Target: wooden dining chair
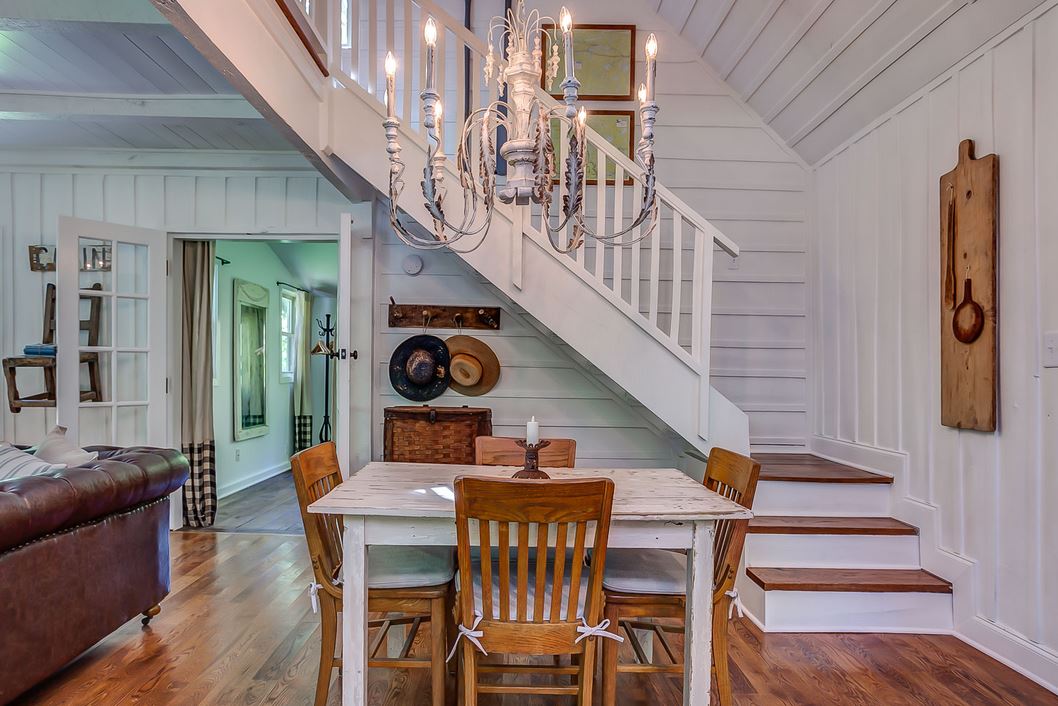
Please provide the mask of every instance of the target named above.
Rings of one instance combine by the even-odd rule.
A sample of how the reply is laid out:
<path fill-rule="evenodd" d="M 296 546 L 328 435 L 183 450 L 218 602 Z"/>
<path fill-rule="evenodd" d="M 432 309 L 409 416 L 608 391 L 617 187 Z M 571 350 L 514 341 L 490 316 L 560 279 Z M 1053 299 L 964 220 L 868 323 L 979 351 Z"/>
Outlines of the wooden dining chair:
<path fill-rule="evenodd" d="M 521 466 L 525 459 L 525 449 L 517 445 L 515 438 L 488 436 L 478 436 L 475 440 L 475 465 L 506 466 Z M 572 439 L 548 439 L 550 444 L 539 451 L 539 467 L 574 468 L 576 457 L 576 441 Z"/>
<path fill-rule="evenodd" d="M 682 624 L 686 614 L 686 556 L 680 553 L 657 549 L 611 550 L 604 579 L 605 617 L 628 634 L 636 664 L 619 665 L 617 645 L 609 641 L 603 647 L 602 670 L 602 706 L 615 706 L 617 674 L 621 672 L 683 674 L 684 666 L 674 653 L 666 637 L 666 632 L 683 632 Z M 712 640 L 712 664 L 720 705 L 727 706 L 733 703 L 728 661 L 728 634 L 729 608 L 749 523 L 748 519 L 717 521 L 713 543 L 714 561 Z M 761 465 L 751 458 L 720 448 L 713 448 L 709 456 L 704 482 L 707 488 L 751 510 Z M 653 663 L 637 639 L 636 630 L 650 631 L 652 640 L 656 638 L 669 662 L 663 664 Z M 680 621 L 674 626 L 642 621 L 643 618 L 671 618 Z"/>
<path fill-rule="evenodd" d="M 457 606 L 462 655 L 464 705 L 476 706 L 479 694 L 573 695 L 581 706 L 591 705 L 596 643 L 602 612 L 602 580 L 615 484 L 609 479 L 525 480 L 460 477 L 455 480 L 456 516 L 459 570 Z M 572 655 L 575 664 L 481 664 L 484 653 L 548 656 Z M 478 676 L 495 673 L 569 675 L 573 680 L 568 686 L 556 679 L 550 684 L 481 683 Z M 588 547 L 595 547 L 591 567 L 584 567 Z M 472 551 L 472 542 L 482 547 L 480 552 Z"/>
<path fill-rule="evenodd" d="M 446 702 L 446 671 L 445 662 L 447 629 L 454 607 L 452 584 L 455 568 L 451 549 L 446 547 L 399 547 L 371 546 L 368 555 L 368 612 L 401 615 L 370 621 L 368 627 L 378 629 L 367 650 L 369 667 L 431 669 L 432 706 L 443 706 Z M 291 465 L 315 581 L 314 604 L 318 601 L 322 625 L 322 640 L 315 706 L 326 705 L 333 668 L 341 668 L 341 658 L 335 656 L 338 628 L 337 614 L 342 611 L 341 567 L 343 522 L 341 516 L 309 513 L 308 506 L 335 488 L 342 481 L 334 442 L 327 442 L 302 451 L 291 458 Z M 375 656 L 386 642 L 389 630 L 397 626 L 409 628 L 398 658 Z M 408 657 L 420 626 L 425 623 L 430 625 L 430 658 Z"/>

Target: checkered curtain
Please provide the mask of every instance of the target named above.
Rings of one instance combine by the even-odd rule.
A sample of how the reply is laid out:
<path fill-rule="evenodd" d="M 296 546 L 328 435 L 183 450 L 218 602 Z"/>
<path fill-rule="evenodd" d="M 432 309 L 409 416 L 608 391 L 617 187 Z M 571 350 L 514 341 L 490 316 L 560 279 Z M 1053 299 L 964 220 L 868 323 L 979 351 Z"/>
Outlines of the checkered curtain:
<path fill-rule="evenodd" d="M 311 305 L 311 294 L 298 290 L 296 301 L 296 319 L 297 333 L 293 397 L 294 451 L 299 452 L 313 445 L 312 436 L 313 424 L 311 390 L 311 361 L 310 357 L 312 328 Z"/>
<path fill-rule="evenodd" d="M 184 524 L 194 527 L 207 527 L 214 523 L 217 506 L 216 471 L 213 420 L 212 316 L 212 285 L 215 251 L 213 241 L 185 241 L 183 245 L 182 358 L 181 446 L 190 463 L 190 476 L 183 489 Z"/>

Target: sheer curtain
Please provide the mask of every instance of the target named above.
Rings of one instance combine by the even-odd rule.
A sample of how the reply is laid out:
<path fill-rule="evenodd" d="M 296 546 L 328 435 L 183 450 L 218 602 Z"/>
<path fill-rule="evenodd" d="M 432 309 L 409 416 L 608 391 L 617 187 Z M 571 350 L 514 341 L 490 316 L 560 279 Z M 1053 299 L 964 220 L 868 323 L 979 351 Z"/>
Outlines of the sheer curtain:
<path fill-rule="evenodd" d="M 183 498 L 184 522 L 191 527 L 207 527 L 214 523 L 217 505 L 215 449 L 213 419 L 213 309 L 212 305 L 215 244 L 211 241 L 184 241 L 183 246 L 183 278 L 182 321 L 183 335 L 181 377 L 182 381 L 181 410 L 181 446 L 190 463 L 190 476 L 184 487 Z"/>
<path fill-rule="evenodd" d="M 293 397 L 294 451 L 298 452 L 312 446 L 312 412 L 310 343 L 312 332 L 311 303 L 312 298 L 309 293 L 299 290 L 296 294 L 296 322 L 297 332 Z"/>

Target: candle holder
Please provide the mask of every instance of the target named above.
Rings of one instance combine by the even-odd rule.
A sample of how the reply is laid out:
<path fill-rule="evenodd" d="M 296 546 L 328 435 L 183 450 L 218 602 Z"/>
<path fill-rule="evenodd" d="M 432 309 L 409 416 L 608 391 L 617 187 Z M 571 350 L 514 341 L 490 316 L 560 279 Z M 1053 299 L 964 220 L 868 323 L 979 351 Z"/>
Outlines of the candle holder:
<path fill-rule="evenodd" d="M 525 461 L 524 468 L 513 475 L 512 478 L 517 479 L 535 479 L 539 480 L 550 479 L 549 475 L 543 471 L 539 470 L 539 451 L 552 443 L 547 440 L 541 440 L 536 444 L 529 444 L 525 441 L 520 439 L 515 442 L 519 447 L 525 449 Z"/>

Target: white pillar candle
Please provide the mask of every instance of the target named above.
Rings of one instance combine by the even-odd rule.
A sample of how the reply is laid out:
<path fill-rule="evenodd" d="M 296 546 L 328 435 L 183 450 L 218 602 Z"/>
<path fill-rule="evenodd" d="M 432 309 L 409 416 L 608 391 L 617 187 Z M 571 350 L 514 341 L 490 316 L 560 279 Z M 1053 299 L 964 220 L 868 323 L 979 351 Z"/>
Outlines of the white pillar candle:
<path fill-rule="evenodd" d="M 562 7 L 560 14 L 560 21 L 563 34 L 564 46 L 565 79 L 571 79 L 574 77 L 574 66 L 572 36 L 572 18 L 567 8 Z"/>
<path fill-rule="evenodd" d="M 535 420 L 535 416 L 533 416 L 526 426 L 526 441 L 528 445 L 535 445 L 540 442 L 539 423 Z"/>
<path fill-rule="evenodd" d="M 648 101 L 655 101 L 655 95 L 656 57 L 657 56 L 658 44 L 655 36 L 652 32 L 648 38 L 645 45 L 646 61 L 646 81 L 645 85 L 646 91 L 646 97 Z"/>
<path fill-rule="evenodd" d="M 385 60 L 386 88 L 385 98 L 387 109 L 387 116 L 394 119 L 396 112 L 395 83 L 396 64 L 396 60 L 391 52 L 387 52 Z"/>
<path fill-rule="evenodd" d="M 435 52 L 437 36 L 437 28 L 434 20 L 431 16 L 425 24 L 424 33 L 424 38 L 426 45 L 426 91 L 432 92 L 435 91 Z"/>

